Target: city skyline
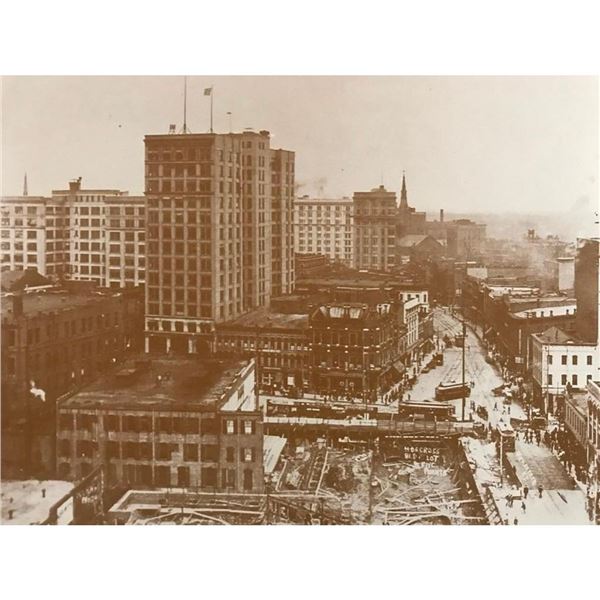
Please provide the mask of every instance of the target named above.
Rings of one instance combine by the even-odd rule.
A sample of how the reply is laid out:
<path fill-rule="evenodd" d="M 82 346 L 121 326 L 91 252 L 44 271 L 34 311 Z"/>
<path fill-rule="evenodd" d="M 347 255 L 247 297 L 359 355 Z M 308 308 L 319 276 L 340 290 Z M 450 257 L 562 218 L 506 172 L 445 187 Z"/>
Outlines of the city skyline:
<path fill-rule="evenodd" d="M 5 106 L 4 164 L 33 163 L 45 174 L 23 170 L 22 195 L 3 196 L 0 210 L 2 335 L 2 482 L 11 496 L 2 506 L 2 523 L 21 524 L 469 525 L 600 524 L 599 237 L 589 237 L 597 191 L 595 92 L 578 78 L 159 78 L 29 78 L 14 80 Z M 220 106 L 220 97 L 245 99 L 239 106 Z"/>
<path fill-rule="evenodd" d="M 269 129 L 274 147 L 294 148 L 297 162 L 296 193 L 316 197 L 342 197 L 384 184 L 388 190 L 399 192 L 403 171 L 407 177 L 410 202 L 421 210 L 480 213 L 502 206 L 504 213 L 565 213 L 576 207 L 579 215 L 591 214 L 598 201 L 597 77 L 215 77 L 189 76 L 187 87 L 187 126 L 192 132 L 203 133 L 209 129 L 210 100 L 202 92 L 213 86 L 215 132 Z M 28 173 L 29 195 L 47 195 L 66 180 L 82 176 L 89 187 L 115 187 L 139 195 L 143 190 L 143 135 L 166 133 L 173 122 L 179 131 L 183 124 L 183 77 L 7 77 L 3 79 L 3 195 L 22 194 L 24 172 Z M 477 161 L 477 172 L 468 168 Z"/>

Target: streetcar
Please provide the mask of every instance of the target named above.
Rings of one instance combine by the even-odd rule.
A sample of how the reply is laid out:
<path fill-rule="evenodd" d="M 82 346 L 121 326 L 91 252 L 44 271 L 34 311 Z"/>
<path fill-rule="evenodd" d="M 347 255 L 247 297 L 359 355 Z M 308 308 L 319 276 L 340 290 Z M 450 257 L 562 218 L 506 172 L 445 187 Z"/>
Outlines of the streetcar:
<path fill-rule="evenodd" d="M 453 406 L 444 403 L 432 402 L 404 402 L 399 404 L 398 411 L 398 418 L 400 421 L 407 420 L 442 421 L 450 421 L 455 419 L 455 410 Z"/>
<path fill-rule="evenodd" d="M 447 400 L 458 399 L 470 396 L 471 390 L 470 383 L 466 382 L 464 383 L 440 383 L 435 389 L 435 400 Z"/>
<path fill-rule="evenodd" d="M 500 419 L 496 427 L 496 442 L 498 450 L 503 453 L 515 451 L 515 432 L 511 425 Z"/>
<path fill-rule="evenodd" d="M 340 419 L 338 420 L 353 419 L 376 419 L 379 413 L 380 406 L 346 403 L 348 404 L 317 401 L 299 401 L 286 398 L 281 398 L 273 399 L 269 398 L 267 404 L 267 416 L 283 416 L 303 418 Z"/>

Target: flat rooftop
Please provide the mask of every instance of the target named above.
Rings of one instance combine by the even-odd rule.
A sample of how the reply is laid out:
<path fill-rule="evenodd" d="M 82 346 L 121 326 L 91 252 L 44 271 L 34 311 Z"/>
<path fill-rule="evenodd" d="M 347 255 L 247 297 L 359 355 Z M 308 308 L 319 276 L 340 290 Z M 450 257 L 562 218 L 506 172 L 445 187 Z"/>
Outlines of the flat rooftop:
<path fill-rule="evenodd" d="M 352 205 L 353 201 L 350 197 L 334 198 L 315 198 L 303 196 L 304 197 L 299 197 L 294 200 L 295 204 L 299 205 L 302 204 L 345 204 Z"/>
<path fill-rule="evenodd" d="M 293 314 L 273 312 L 266 308 L 262 307 L 245 314 L 235 319 L 222 324 L 222 327 L 266 328 L 297 329 L 302 329 L 308 327 L 308 314 Z"/>
<path fill-rule="evenodd" d="M 296 285 L 300 287 L 305 286 L 336 287 L 361 288 L 375 288 L 379 289 L 385 287 L 399 286 L 414 287 L 417 285 L 411 281 L 404 282 L 398 279 L 384 278 L 380 276 L 362 273 L 359 275 L 339 276 L 315 278 L 304 278 L 298 281 Z"/>
<path fill-rule="evenodd" d="M 1 525 L 22 525 L 39 524 L 47 519 L 51 507 L 73 489 L 73 483 L 65 481 L 55 480 L 40 481 L 36 480 L 14 481 L 7 480 L 0 483 L 2 512 Z M 9 511 L 13 511 L 11 520 Z"/>
<path fill-rule="evenodd" d="M 522 318 L 543 318 L 574 315 L 577 308 L 576 300 L 568 304 L 545 304 L 542 306 L 529 308 L 524 310 L 511 312 L 513 317 Z"/>
<path fill-rule="evenodd" d="M 67 398 L 60 403 L 60 408 L 91 408 L 132 409 L 136 410 L 158 408 L 162 410 L 214 410 L 220 407 L 223 401 L 223 395 L 234 382 L 241 371 L 248 361 L 232 359 L 221 360 L 183 357 L 169 357 L 162 355 L 142 355 L 134 359 L 130 359 L 74 395 Z"/>
<path fill-rule="evenodd" d="M 106 292 L 74 293 L 66 291 L 39 291 L 23 294 L 23 314 L 27 316 L 33 316 L 40 313 L 67 310 L 71 310 L 85 306 L 102 302 L 111 297 L 120 295 L 120 292 Z M 14 314 L 12 294 L 4 294 L 0 300 L 1 308 L 1 315 L 3 319 Z"/>

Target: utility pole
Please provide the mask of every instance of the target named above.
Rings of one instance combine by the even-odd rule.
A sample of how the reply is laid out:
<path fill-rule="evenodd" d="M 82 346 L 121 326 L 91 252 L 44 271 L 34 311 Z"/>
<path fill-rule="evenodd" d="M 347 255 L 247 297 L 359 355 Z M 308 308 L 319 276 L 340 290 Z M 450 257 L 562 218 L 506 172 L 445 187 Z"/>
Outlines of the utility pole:
<path fill-rule="evenodd" d="M 466 324 L 464 318 L 464 312 L 463 312 L 462 333 L 463 338 L 462 349 L 462 384 L 463 388 L 462 397 L 462 421 L 465 422 L 466 396 L 465 366 L 465 361 L 466 357 L 465 354 L 466 348 Z M 463 305 L 463 311 L 464 311 L 464 303 Z"/>
<path fill-rule="evenodd" d="M 500 485 L 503 486 L 503 441 L 504 437 L 502 433 L 503 432 L 499 432 L 500 436 Z"/>
<path fill-rule="evenodd" d="M 466 355 L 466 333 L 465 300 L 465 290 L 466 280 L 468 273 L 468 257 L 470 253 L 470 244 L 468 240 L 465 240 L 465 245 L 464 270 L 463 279 L 461 287 L 462 324 L 462 373 L 462 421 L 465 422 L 466 402 L 466 383 L 465 379 Z"/>

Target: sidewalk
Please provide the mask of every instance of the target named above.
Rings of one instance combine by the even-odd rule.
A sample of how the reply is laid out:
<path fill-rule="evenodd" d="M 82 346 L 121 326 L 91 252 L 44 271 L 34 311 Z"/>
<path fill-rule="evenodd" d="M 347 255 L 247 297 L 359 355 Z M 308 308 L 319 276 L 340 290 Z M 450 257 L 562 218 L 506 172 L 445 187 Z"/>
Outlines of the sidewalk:
<path fill-rule="evenodd" d="M 541 498 L 536 490 L 530 490 L 528 497 L 525 501 L 525 510 L 523 510 L 520 498 L 514 500 L 512 507 L 508 506 L 506 499 L 506 495 L 512 492 L 510 488 L 494 488 L 492 492 L 497 505 L 500 510 L 502 518 L 510 525 L 514 525 L 517 518 L 517 525 L 592 525 L 587 512 L 586 497 L 580 490 L 556 490 L 544 491 Z"/>

